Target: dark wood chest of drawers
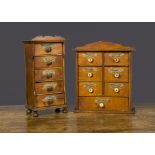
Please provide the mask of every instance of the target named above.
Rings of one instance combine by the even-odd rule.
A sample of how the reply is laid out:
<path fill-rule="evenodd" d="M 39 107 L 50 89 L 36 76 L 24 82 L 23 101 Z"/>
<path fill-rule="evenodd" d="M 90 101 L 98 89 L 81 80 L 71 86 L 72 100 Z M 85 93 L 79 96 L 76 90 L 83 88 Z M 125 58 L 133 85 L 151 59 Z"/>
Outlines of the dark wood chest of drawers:
<path fill-rule="evenodd" d="M 132 103 L 131 98 L 131 88 L 132 72 L 131 74 L 132 66 L 132 54 L 133 48 L 114 43 L 108 42 L 104 42 L 100 41 L 92 43 L 79 47 L 75 48 L 76 54 L 76 83 L 77 87 L 76 92 L 77 90 L 76 101 L 76 111 L 93 111 L 116 112 L 120 113 L 124 112 L 129 113 L 134 111 L 131 104 Z"/>
<path fill-rule="evenodd" d="M 27 112 L 30 113 L 33 111 L 34 116 L 38 115 L 37 111 L 44 109 L 50 108 L 54 108 L 56 111 L 60 111 L 61 108 L 65 113 L 66 109 L 66 102 L 65 81 L 65 67 L 64 63 L 65 51 L 65 39 L 61 37 L 57 36 L 51 37 L 53 36 L 44 36 L 46 37 L 39 36 L 41 37 L 36 37 L 33 39 L 29 41 L 24 41 L 25 52 L 26 72 L 26 82 L 27 108 Z"/>

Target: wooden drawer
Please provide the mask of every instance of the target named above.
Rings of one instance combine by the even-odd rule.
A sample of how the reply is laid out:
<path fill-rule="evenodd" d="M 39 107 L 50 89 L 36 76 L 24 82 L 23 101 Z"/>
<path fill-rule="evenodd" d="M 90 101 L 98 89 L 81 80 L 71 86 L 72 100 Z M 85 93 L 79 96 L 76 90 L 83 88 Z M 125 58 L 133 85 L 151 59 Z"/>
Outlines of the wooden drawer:
<path fill-rule="evenodd" d="M 79 82 L 79 96 L 101 96 L 102 94 L 102 82 Z"/>
<path fill-rule="evenodd" d="M 101 111 L 108 110 L 106 111 L 110 110 L 127 111 L 129 110 L 128 99 L 128 98 L 112 97 L 79 97 L 79 110 L 96 111 Z"/>
<path fill-rule="evenodd" d="M 54 95 L 37 95 L 36 98 L 35 107 L 38 108 L 47 107 L 51 106 L 55 106 L 64 105 L 64 94 L 58 94 Z"/>
<path fill-rule="evenodd" d="M 50 94 L 58 92 L 63 92 L 64 91 L 63 88 L 64 88 L 63 85 L 63 81 L 58 81 L 54 82 L 49 82 L 39 83 L 35 83 L 35 89 L 37 94 Z"/>
<path fill-rule="evenodd" d="M 62 43 L 44 43 L 40 44 L 35 44 L 35 56 L 46 55 L 62 55 Z"/>
<path fill-rule="evenodd" d="M 104 78 L 105 82 L 128 82 L 128 67 L 104 67 Z"/>
<path fill-rule="evenodd" d="M 117 96 L 128 97 L 129 93 L 128 83 L 105 83 L 104 90 L 104 96 Z"/>
<path fill-rule="evenodd" d="M 79 67 L 79 81 L 102 81 L 102 67 Z"/>
<path fill-rule="evenodd" d="M 102 66 L 103 58 L 102 57 L 102 53 L 93 53 L 95 52 L 91 53 L 85 52 L 86 53 L 83 52 L 81 53 L 79 53 L 78 56 L 78 65 L 83 66 Z"/>
<path fill-rule="evenodd" d="M 63 69 L 61 68 L 53 68 L 49 69 L 36 69 L 35 72 L 35 80 L 36 82 L 49 81 L 62 80 L 63 78 Z"/>
<path fill-rule="evenodd" d="M 129 57 L 128 59 L 128 53 L 105 53 L 104 56 L 104 65 L 107 66 L 128 66 L 129 64 L 129 59 L 128 61 Z"/>
<path fill-rule="evenodd" d="M 38 56 L 40 57 L 35 57 L 35 67 L 38 68 L 53 67 L 62 67 L 63 65 L 63 57 L 61 56 Z"/>

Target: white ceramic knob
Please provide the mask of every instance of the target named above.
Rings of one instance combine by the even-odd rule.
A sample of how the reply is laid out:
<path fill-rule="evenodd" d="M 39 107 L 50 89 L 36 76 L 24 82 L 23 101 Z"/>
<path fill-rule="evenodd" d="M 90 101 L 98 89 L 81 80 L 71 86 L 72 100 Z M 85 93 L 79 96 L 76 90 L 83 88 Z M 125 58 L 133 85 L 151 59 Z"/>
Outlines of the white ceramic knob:
<path fill-rule="evenodd" d="M 88 58 L 88 62 L 91 63 L 93 62 L 93 58 Z"/>
<path fill-rule="evenodd" d="M 102 108 L 105 106 L 104 103 L 99 103 L 99 107 Z"/>
<path fill-rule="evenodd" d="M 93 93 L 94 91 L 94 89 L 93 88 L 89 88 L 88 92 L 89 90 L 89 93 Z"/>
<path fill-rule="evenodd" d="M 93 75 L 93 73 L 88 73 L 88 77 L 90 77 L 90 79 Z"/>
<path fill-rule="evenodd" d="M 120 59 L 116 57 L 115 59 L 114 57 L 114 60 L 117 64 L 120 60 Z"/>
<path fill-rule="evenodd" d="M 114 76 L 115 78 L 119 78 L 120 76 L 120 74 L 119 73 L 115 73 Z"/>
<path fill-rule="evenodd" d="M 114 88 L 114 92 L 118 93 L 120 91 L 119 88 Z"/>

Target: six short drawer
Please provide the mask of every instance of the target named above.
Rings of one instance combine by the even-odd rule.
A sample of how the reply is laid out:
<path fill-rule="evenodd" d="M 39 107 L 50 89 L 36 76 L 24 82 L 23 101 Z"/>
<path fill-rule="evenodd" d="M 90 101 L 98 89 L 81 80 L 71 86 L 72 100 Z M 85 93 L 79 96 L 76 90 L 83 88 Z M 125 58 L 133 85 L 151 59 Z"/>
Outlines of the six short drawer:
<path fill-rule="evenodd" d="M 102 66 L 103 62 L 103 58 L 102 53 L 94 53 L 82 52 L 78 54 L 78 65 L 81 66 Z"/>
<path fill-rule="evenodd" d="M 79 81 L 102 81 L 102 67 L 79 67 Z"/>

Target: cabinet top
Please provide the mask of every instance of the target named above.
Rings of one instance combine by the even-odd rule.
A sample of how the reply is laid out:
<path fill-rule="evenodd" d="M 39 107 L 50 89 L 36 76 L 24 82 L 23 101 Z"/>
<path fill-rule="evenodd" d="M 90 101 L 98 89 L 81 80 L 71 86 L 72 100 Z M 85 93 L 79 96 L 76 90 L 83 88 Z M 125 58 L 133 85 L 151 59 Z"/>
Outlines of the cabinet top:
<path fill-rule="evenodd" d="M 37 36 L 35 37 L 31 40 L 25 40 L 24 43 L 32 43 L 45 42 L 64 42 L 65 40 L 66 39 L 60 36 L 55 36 L 57 35 L 53 36 Z"/>
<path fill-rule="evenodd" d="M 123 51 L 130 52 L 134 51 L 134 48 L 127 46 L 126 46 L 119 44 L 111 42 L 99 41 L 97 42 L 89 43 L 79 47 L 77 47 L 73 50 L 78 51 L 115 51 L 113 52 L 117 51 L 115 52 L 119 51 Z"/>

